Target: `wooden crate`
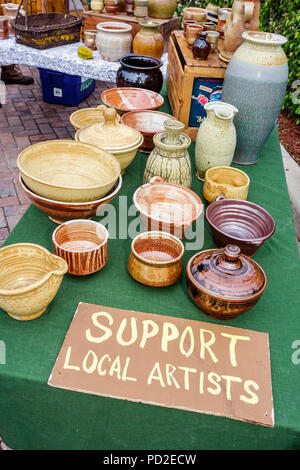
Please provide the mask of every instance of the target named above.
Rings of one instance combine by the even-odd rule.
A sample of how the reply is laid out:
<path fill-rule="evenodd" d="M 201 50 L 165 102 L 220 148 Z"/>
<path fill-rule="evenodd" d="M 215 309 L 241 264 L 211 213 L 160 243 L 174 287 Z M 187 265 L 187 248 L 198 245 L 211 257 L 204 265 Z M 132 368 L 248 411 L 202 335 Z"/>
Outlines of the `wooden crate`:
<path fill-rule="evenodd" d="M 118 12 L 115 14 L 110 14 L 104 13 L 98 14 L 91 11 L 84 11 L 83 14 L 83 31 L 87 29 L 96 29 L 97 24 L 103 22 L 123 22 L 132 25 L 132 36 L 134 37 L 139 30 L 140 30 L 139 21 L 136 17 L 130 16 L 123 12 Z M 168 49 L 168 42 L 172 31 L 180 29 L 180 18 L 164 19 L 158 19 L 154 18 L 156 19 L 152 19 L 160 24 L 160 32 L 164 38 L 165 46 L 165 53 Z"/>
<path fill-rule="evenodd" d="M 205 103 L 212 100 L 217 100 L 221 98 L 223 82 L 226 70 L 227 64 L 219 59 L 219 51 L 210 54 L 207 60 L 198 61 L 193 58 L 192 51 L 189 47 L 183 35 L 183 31 L 174 31 L 171 35 L 168 48 L 167 87 L 168 96 L 173 115 L 185 125 L 185 133 L 189 135 L 194 142 L 196 140 L 198 129 L 206 115 L 204 108 Z"/>

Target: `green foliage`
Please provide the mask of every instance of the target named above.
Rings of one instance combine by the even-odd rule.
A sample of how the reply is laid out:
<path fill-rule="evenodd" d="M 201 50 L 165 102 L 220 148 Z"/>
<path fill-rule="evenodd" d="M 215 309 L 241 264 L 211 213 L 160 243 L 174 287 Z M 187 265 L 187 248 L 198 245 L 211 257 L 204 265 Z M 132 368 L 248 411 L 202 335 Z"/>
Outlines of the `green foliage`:
<path fill-rule="evenodd" d="M 300 77 L 299 73 L 300 67 L 300 0 L 261 0 L 260 21 L 260 30 L 281 34 L 288 39 L 287 43 L 283 46 L 288 59 L 289 71 L 289 77 L 286 95 L 284 101 L 283 108 L 296 117 L 297 124 L 300 124 Z M 214 0 L 210 2 L 202 0 L 184 0 L 178 2 L 177 14 L 181 16 L 182 9 L 189 6 L 205 8 L 208 3 L 212 3 L 219 6 L 228 7 L 232 6 L 233 0 L 223 1 L 225 0 Z"/>

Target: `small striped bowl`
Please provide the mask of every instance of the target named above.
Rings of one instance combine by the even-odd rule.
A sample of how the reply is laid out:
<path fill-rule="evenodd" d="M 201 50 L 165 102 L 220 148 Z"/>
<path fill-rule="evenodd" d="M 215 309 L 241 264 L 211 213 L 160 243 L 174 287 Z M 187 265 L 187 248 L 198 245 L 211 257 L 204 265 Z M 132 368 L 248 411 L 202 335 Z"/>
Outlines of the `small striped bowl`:
<path fill-rule="evenodd" d="M 109 234 L 105 227 L 99 223 L 91 220 L 78 219 L 65 222 L 55 229 L 52 236 L 53 248 L 54 253 L 65 260 L 68 265 L 68 273 L 74 275 L 81 276 L 91 274 L 100 270 L 106 265 L 108 257 L 108 244 Z"/>

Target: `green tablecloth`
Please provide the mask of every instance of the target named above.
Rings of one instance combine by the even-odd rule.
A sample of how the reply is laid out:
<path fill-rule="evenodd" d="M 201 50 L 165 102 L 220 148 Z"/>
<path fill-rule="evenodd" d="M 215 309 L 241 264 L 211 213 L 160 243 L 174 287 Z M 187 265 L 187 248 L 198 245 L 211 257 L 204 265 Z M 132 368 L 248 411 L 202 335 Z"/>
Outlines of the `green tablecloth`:
<path fill-rule="evenodd" d="M 268 277 L 269 284 L 261 300 L 254 309 L 234 320 L 228 321 L 229 325 L 269 333 L 272 380 L 275 416 L 275 428 L 268 428 L 226 418 L 102 397 L 53 388 L 46 384 L 79 301 L 210 322 L 214 322 L 199 311 L 187 295 L 184 275 L 178 285 L 161 289 L 149 288 L 132 281 L 127 272 L 127 261 L 130 250 L 130 239 L 111 240 L 109 246 L 109 262 L 103 270 L 89 277 L 79 278 L 66 275 L 57 296 L 43 316 L 30 322 L 19 322 L 0 311 L 0 339 L 6 344 L 6 364 L 0 364 L 0 434 L 7 446 L 17 449 L 187 449 L 300 449 L 300 366 L 292 358 L 294 340 L 300 340 L 300 269 L 289 200 L 277 133 L 275 129 L 264 148 L 259 162 L 255 165 L 241 168 L 252 178 L 248 199 L 265 207 L 273 216 L 277 225 L 275 235 L 261 247 L 254 258 L 262 266 Z M 35 207 L 31 206 L 11 234 L 6 243 L 31 242 L 40 244 L 52 251 L 51 236 L 56 225 Z M 127 170 L 120 194 L 131 197 L 135 189 L 141 184 L 146 158 L 144 154 L 138 154 L 134 162 Z M 204 249 L 215 247 L 206 223 Z M 194 178 L 192 189 L 202 197 L 202 183 Z M 194 143 L 189 154 L 194 166 Z M 185 252 L 185 263 L 194 252 Z M 168 103 L 164 103 L 164 111 L 169 111 Z M 118 209 L 118 197 L 113 204 Z"/>

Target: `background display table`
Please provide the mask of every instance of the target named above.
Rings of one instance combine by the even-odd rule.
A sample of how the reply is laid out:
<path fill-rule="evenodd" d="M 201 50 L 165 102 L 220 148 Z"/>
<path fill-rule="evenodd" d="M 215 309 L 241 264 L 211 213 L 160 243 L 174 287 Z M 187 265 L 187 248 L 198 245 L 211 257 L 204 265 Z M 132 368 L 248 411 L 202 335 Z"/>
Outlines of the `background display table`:
<path fill-rule="evenodd" d="M 110 239 L 108 263 L 102 271 L 90 276 L 79 278 L 69 275 L 65 276 L 58 294 L 43 316 L 30 322 L 18 322 L 0 310 L 0 338 L 6 344 L 6 364 L 0 365 L 0 434 L 7 446 L 17 449 L 149 449 L 300 449 L 300 364 L 293 360 L 293 343 L 300 338 L 299 306 L 300 298 L 300 268 L 288 195 L 276 128 L 264 148 L 259 163 L 243 168 L 251 179 L 248 199 L 265 207 L 273 216 L 276 222 L 275 235 L 260 248 L 254 258 L 264 269 L 268 277 L 268 286 L 262 298 L 255 308 L 233 320 L 226 322 L 227 325 L 269 333 L 270 353 L 275 419 L 275 428 L 269 428 L 221 417 L 97 396 L 50 387 L 47 382 L 79 301 L 169 316 L 173 316 L 220 324 L 201 313 L 188 297 L 184 274 L 178 284 L 165 288 L 151 288 L 139 284 L 130 278 L 127 268 L 131 239 Z M 51 235 L 56 225 L 34 206 L 30 207 L 5 243 L 23 242 L 38 243 L 52 251 Z M 147 156 L 138 153 L 132 165 L 126 170 L 120 194 L 128 196 L 130 205 L 134 190 L 141 184 Z M 206 221 L 203 250 L 214 246 Z M 192 189 L 202 198 L 203 184 L 194 177 Z M 194 251 L 185 251 L 184 267 Z M 194 144 L 191 145 L 190 153 L 194 172 Z M 119 214 L 119 197 L 112 202 Z M 166 101 L 162 111 L 171 112 L 165 95 Z"/>
<path fill-rule="evenodd" d="M 0 65 L 18 64 L 36 68 L 44 68 L 68 74 L 109 82 L 115 82 L 117 69 L 121 66 L 119 62 L 109 62 L 102 60 L 98 51 L 93 51 L 94 59 L 86 60 L 78 57 L 77 50 L 81 43 L 77 43 L 44 50 L 39 50 L 24 46 L 16 43 L 14 37 L 0 41 Z M 165 77 L 167 64 L 167 52 L 162 56 L 163 65 L 161 69 Z"/>

